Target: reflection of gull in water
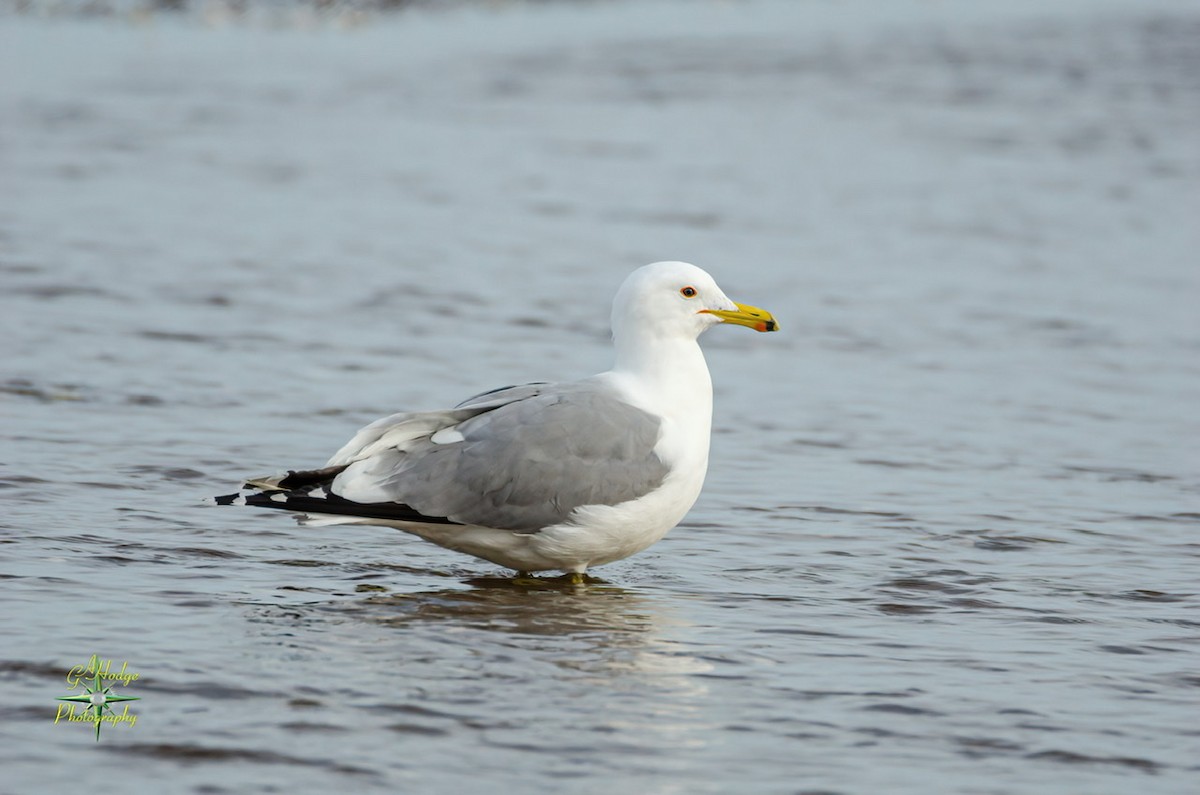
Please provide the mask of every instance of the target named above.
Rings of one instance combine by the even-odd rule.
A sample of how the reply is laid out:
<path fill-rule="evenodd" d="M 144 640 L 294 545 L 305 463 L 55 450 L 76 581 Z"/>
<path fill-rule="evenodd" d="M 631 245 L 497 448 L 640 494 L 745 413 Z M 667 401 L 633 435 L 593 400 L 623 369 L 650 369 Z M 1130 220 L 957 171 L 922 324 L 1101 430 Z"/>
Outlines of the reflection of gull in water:
<path fill-rule="evenodd" d="M 561 580 L 478 579 L 414 593 L 380 592 L 329 599 L 333 591 L 346 592 L 345 571 L 317 603 L 271 607 L 259 616 L 263 632 L 320 648 L 324 667 L 337 671 L 341 688 L 348 689 L 355 706 L 393 721 L 389 729 L 416 734 L 478 734 L 489 747 L 535 749 L 565 759 L 584 737 L 588 748 L 605 747 L 608 753 L 655 755 L 675 748 L 703 746 L 712 727 L 710 680 L 705 676 L 714 666 L 693 651 L 697 630 L 674 612 L 671 594 L 615 587 L 598 581 L 573 586 Z M 356 565 L 353 579 L 361 582 L 365 567 Z"/>
<path fill-rule="evenodd" d="M 470 579 L 471 589 L 448 589 L 406 594 L 377 594 L 348 604 L 340 603 L 336 608 L 365 621 L 399 629 L 434 623 L 447 632 L 482 631 L 490 634 L 539 639 L 537 650 L 562 652 L 552 660 L 556 664 L 576 671 L 641 674 L 662 677 L 658 685 L 688 692 L 704 692 L 705 686 L 686 676 L 711 670 L 712 665 L 685 652 L 677 642 L 662 637 L 665 630 L 687 626 L 656 598 L 596 581 L 586 585 L 569 584 L 561 580 L 514 580 L 503 578 Z"/>
<path fill-rule="evenodd" d="M 344 607 L 364 619 L 389 626 L 400 627 L 421 623 L 438 623 L 524 635 L 550 635 L 569 636 L 600 632 L 616 637 L 633 637 L 650 632 L 663 620 L 662 609 L 646 598 L 627 590 L 594 580 L 586 585 L 573 584 L 564 580 L 512 579 L 496 577 L 467 580 L 473 587 L 410 593 L 376 594 Z"/>

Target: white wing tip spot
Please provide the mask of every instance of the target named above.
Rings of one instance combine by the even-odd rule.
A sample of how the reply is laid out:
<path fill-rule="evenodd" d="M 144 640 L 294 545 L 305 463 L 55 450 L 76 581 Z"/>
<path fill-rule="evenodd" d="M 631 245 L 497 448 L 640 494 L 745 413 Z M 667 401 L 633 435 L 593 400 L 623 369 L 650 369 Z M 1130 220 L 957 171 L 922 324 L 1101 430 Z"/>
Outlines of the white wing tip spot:
<path fill-rule="evenodd" d="M 429 438 L 432 443 L 440 445 L 451 444 L 464 441 L 465 437 L 454 427 L 440 429 Z"/>

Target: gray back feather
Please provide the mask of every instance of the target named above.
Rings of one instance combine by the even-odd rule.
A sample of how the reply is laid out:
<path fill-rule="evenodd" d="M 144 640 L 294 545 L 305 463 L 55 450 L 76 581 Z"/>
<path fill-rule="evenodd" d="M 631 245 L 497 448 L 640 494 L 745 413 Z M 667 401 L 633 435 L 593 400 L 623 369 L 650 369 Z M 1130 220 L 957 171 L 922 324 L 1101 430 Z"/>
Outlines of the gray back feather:
<path fill-rule="evenodd" d="M 612 505 L 639 497 L 660 486 L 669 470 L 653 451 L 661 432 L 659 419 L 623 401 L 601 384 L 586 381 L 567 385 L 528 385 L 482 394 L 465 402 L 461 408 L 484 409 L 454 426 L 464 440 L 447 444 L 435 444 L 427 438 L 408 443 L 405 450 L 393 448 L 376 452 L 369 460 L 356 464 L 341 477 L 368 478 L 394 501 L 404 503 L 429 516 L 447 517 L 457 522 L 528 532 L 564 521 L 575 507 L 593 504 Z"/>

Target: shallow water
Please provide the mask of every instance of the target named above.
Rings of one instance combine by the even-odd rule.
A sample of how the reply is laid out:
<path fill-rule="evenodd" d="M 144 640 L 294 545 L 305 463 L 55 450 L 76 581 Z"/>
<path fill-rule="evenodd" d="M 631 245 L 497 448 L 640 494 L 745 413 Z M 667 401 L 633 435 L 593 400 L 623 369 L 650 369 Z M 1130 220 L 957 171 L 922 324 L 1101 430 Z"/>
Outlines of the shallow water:
<path fill-rule="evenodd" d="M 1200 174 L 1200 15 L 1170 2 L 888 3 L 794 3 L 537 5 L 372 18 L 355 30 L 206 25 L 203 14 L 143 21 L 0 18 L 0 325 L 6 344 L 0 383 L 0 569 L 3 792 L 97 792 L 460 791 L 483 783 L 516 792 L 1187 793 L 1200 781 L 1197 567 L 1200 510 L 1197 178 Z M 500 570 L 380 528 L 299 529 L 284 517 L 201 505 L 248 474 L 320 463 L 360 425 L 391 410 L 444 406 L 501 383 L 582 376 L 608 367 L 607 302 L 630 268 L 672 257 L 706 266 L 734 297 L 775 311 L 782 334 L 719 328 L 705 338 L 718 402 L 707 490 L 684 524 L 647 553 L 597 570 L 604 583 L 515 585 Z M 134 727 L 53 724 L 67 669 L 97 654 L 137 671 Z"/>

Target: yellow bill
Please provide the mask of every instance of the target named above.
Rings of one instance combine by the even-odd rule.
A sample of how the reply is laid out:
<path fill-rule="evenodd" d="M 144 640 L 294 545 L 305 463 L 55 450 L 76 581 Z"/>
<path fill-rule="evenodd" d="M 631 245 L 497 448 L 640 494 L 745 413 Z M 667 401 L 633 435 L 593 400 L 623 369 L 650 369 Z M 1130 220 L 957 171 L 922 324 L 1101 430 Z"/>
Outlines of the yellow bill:
<path fill-rule="evenodd" d="M 735 302 L 738 310 L 716 310 L 704 309 L 699 311 L 712 314 L 717 316 L 726 322 L 748 327 L 760 332 L 778 331 L 780 327 L 770 312 L 756 307 Z"/>

